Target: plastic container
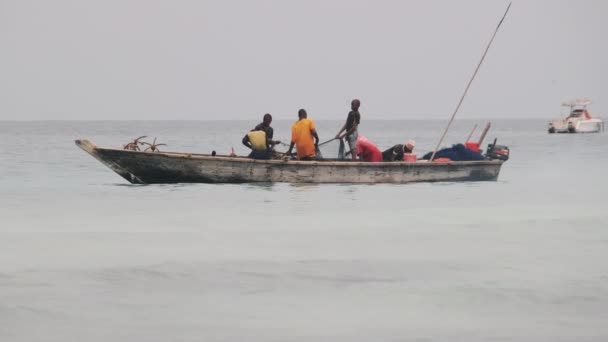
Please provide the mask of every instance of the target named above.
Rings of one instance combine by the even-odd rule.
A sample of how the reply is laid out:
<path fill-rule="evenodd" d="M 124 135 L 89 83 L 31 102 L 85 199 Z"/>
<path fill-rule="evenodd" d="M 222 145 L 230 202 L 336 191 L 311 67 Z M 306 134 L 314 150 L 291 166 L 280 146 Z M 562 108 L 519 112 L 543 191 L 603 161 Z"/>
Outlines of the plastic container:
<path fill-rule="evenodd" d="M 416 162 L 417 160 L 417 158 L 416 154 L 410 153 L 404 153 L 403 161 L 410 162 Z"/>
<path fill-rule="evenodd" d="M 479 148 L 479 143 L 470 141 L 467 141 L 465 144 L 465 146 L 466 148 L 475 152 L 480 153 L 481 151 Z"/>

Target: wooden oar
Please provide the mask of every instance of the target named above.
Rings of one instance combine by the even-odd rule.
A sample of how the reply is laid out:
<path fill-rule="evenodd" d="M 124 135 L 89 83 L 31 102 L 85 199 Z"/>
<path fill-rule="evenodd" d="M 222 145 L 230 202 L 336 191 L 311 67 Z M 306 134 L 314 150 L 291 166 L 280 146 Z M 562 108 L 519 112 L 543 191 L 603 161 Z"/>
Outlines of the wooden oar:
<path fill-rule="evenodd" d="M 511 6 L 510 2 L 502 18 L 498 24 L 482 56 L 480 61 L 467 85 L 462 96 L 455 109 L 440 139 L 429 160 L 429 161 L 433 161 L 433 160 L 451 125 L 451 124 L 455 117 L 464 100 L 469 89 L 481 66 L 494 39 Z"/>
<path fill-rule="evenodd" d="M 489 130 L 491 126 L 491 122 L 488 122 L 485 127 L 484 130 L 481 135 L 478 144 L 478 146 L 482 146 L 483 140 L 485 139 L 486 135 Z"/>

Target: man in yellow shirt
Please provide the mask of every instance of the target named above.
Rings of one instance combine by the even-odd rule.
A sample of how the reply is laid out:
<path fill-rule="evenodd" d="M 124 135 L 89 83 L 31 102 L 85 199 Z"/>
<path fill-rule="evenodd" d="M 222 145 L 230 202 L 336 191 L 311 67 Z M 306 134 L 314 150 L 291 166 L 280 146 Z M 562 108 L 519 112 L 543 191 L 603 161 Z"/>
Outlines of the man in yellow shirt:
<path fill-rule="evenodd" d="M 245 135 L 242 140 L 243 144 L 252 150 L 249 157 L 255 159 L 270 159 L 271 155 L 265 130 L 256 130 L 254 129 Z"/>
<path fill-rule="evenodd" d="M 292 125 L 292 136 L 291 143 L 286 155 L 290 156 L 294 145 L 296 146 L 297 158 L 300 160 L 314 160 L 316 153 L 315 153 L 319 142 L 319 138 L 313 121 L 307 118 L 307 114 L 304 109 L 300 109 L 298 113 L 299 120 Z M 314 136 L 314 142 L 312 141 Z"/>

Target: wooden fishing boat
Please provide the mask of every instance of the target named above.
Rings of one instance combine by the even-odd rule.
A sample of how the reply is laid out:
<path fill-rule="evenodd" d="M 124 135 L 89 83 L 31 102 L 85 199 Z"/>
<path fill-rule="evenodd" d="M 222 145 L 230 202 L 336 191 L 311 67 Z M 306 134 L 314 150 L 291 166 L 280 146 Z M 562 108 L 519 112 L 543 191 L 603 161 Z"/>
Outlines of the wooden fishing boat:
<path fill-rule="evenodd" d="M 379 162 L 375 163 L 332 160 L 314 161 L 255 160 L 245 157 L 215 156 L 201 154 L 166 152 L 146 152 L 116 149 L 101 148 L 86 140 L 76 140 L 75 144 L 128 181 L 134 184 L 195 183 L 238 183 L 261 182 L 310 183 L 400 183 L 450 181 L 493 181 L 497 180 L 503 161 L 497 160 L 470 161 L 441 163 L 420 161 L 414 162 Z"/>

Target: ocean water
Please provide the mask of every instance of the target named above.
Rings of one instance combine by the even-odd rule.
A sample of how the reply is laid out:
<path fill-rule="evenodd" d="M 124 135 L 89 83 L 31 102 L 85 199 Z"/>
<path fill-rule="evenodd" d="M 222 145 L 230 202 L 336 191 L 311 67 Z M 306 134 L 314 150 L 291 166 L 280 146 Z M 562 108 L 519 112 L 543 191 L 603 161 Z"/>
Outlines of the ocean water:
<path fill-rule="evenodd" d="M 86 138 L 101 146 L 118 147 L 139 135 L 157 136 L 167 150 L 208 153 L 246 152 L 239 140 L 257 121 L 79 122 L 0 122 L 0 341 L 575 341 L 608 341 L 608 225 L 607 198 L 608 134 L 548 135 L 545 120 L 495 120 L 486 141 L 496 138 L 512 150 L 497 182 L 384 185 L 310 185 L 264 184 L 222 185 L 191 184 L 132 186 L 74 145 L 73 139 Z M 361 133 L 383 148 L 415 138 L 419 155 L 432 149 L 442 131 L 445 121 L 369 121 L 362 121 Z M 475 123 L 483 127 L 484 121 L 457 120 L 444 145 L 463 141 Z M 341 121 L 317 121 L 322 142 L 334 136 Z M 290 121 L 274 122 L 275 138 L 287 141 Z"/>

